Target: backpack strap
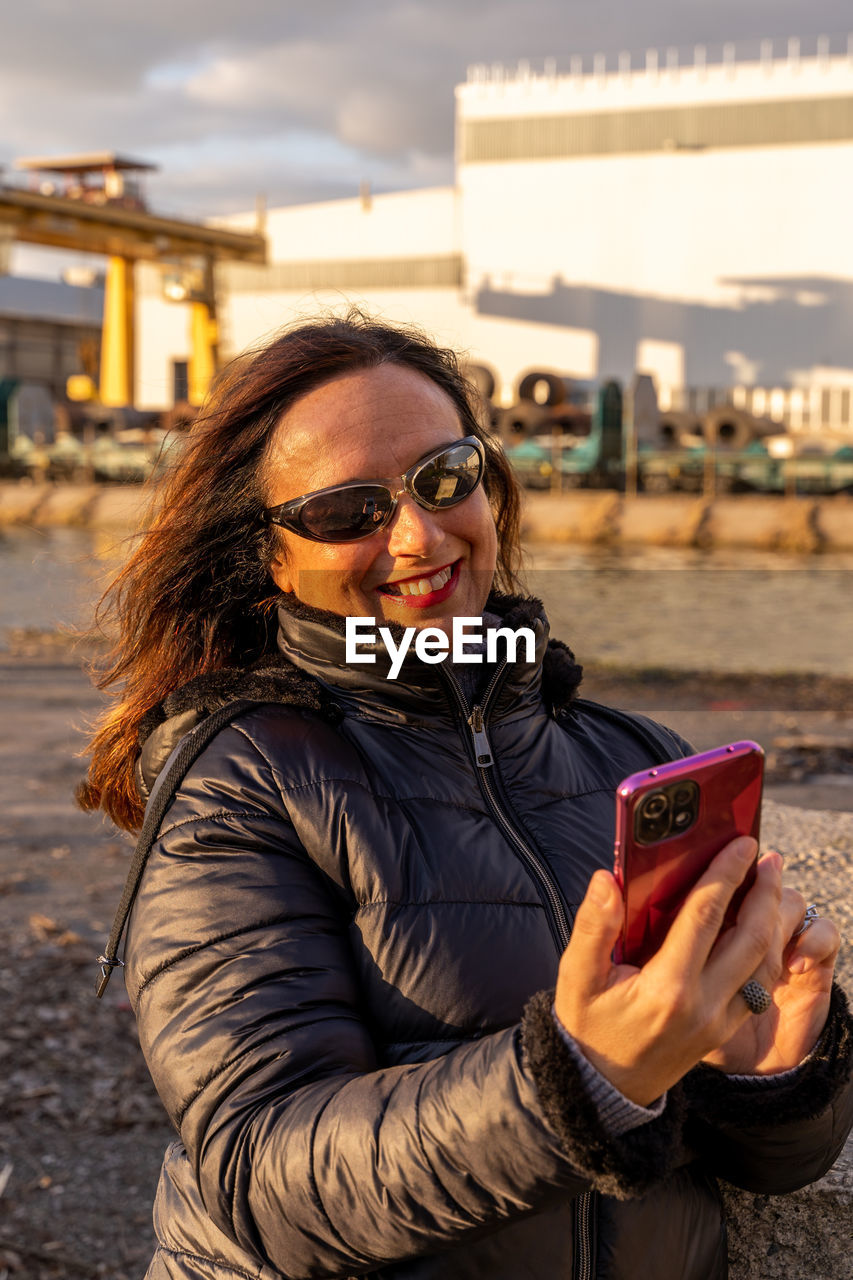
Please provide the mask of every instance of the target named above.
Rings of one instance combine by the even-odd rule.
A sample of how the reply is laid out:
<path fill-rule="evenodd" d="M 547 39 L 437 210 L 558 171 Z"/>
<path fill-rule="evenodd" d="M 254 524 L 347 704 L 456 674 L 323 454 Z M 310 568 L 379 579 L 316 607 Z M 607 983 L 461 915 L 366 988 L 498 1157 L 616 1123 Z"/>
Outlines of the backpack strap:
<path fill-rule="evenodd" d="M 201 721 L 180 740 L 172 752 L 152 789 L 122 895 L 104 952 L 98 958 L 100 976 L 96 986 L 96 997 L 102 998 L 114 968 L 123 966 L 124 962 L 116 957 L 125 926 L 139 888 L 147 860 L 167 809 L 190 767 L 218 733 L 247 709 L 258 704 L 256 700 L 242 699 L 226 704 Z"/>

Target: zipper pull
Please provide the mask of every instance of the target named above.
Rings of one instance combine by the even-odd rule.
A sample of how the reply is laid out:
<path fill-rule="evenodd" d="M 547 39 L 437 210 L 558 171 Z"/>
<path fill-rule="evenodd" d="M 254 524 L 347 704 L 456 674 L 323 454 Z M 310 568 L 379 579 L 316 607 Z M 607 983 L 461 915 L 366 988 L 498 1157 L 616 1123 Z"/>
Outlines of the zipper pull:
<path fill-rule="evenodd" d="M 478 704 L 473 709 L 467 721 L 473 733 L 476 759 L 477 765 L 482 768 L 492 767 L 493 761 L 490 744 L 484 728 L 482 709 Z"/>

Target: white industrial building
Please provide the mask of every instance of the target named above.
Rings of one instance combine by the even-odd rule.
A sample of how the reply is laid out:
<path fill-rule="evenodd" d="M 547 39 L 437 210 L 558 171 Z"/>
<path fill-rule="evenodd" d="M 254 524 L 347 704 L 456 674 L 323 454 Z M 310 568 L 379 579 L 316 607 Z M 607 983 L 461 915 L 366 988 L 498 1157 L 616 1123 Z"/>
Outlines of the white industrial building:
<path fill-rule="evenodd" d="M 843 53 L 824 40 L 807 56 L 790 40 L 784 50 L 765 43 L 759 58 L 741 62 L 728 47 L 715 63 L 697 48 L 688 66 L 651 51 L 641 65 L 622 54 L 617 63 L 573 61 L 570 73 L 475 66 L 456 92 L 456 181 L 453 187 L 378 195 L 277 209 L 266 214 L 270 266 L 223 266 L 218 279 L 222 353 L 232 356 L 300 316 L 353 301 L 392 319 L 417 322 L 438 338 L 495 369 L 503 402 L 510 402 L 519 374 L 536 367 L 585 378 L 629 378 L 636 368 L 654 374 L 665 396 L 685 387 L 793 388 L 802 425 L 824 421 L 850 430 L 853 369 L 853 44 Z M 164 301 L 157 267 L 139 268 L 137 404 L 155 409 L 172 403 L 179 367 L 189 354 L 185 308 Z M 226 220 L 233 227 L 254 226 L 254 212 Z"/>

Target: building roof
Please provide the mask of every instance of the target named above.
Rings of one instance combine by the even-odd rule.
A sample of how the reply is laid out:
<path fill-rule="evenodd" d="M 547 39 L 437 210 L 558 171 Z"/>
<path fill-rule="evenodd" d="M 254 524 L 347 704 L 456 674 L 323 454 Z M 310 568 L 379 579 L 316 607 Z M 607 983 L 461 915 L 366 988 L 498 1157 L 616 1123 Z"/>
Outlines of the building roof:
<path fill-rule="evenodd" d="M 97 171 L 105 169 L 119 170 L 150 171 L 156 170 L 159 166 L 146 162 L 137 160 L 111 152 L 80 153 L 64 156 L 19 157 L 15 162 L 16 168 L 34 171 L 45 171 L 66 173 L 73 172 Z"/>
<path fill-rule="evenodd" d="M 36 319 L 57 323 L 75 323 L 89 325 L 101 325 L 103 305 L 103 289 L 98 287 L 82 287 L 54 281 L 14 276 L 0 276 L 0 318 Z"/>

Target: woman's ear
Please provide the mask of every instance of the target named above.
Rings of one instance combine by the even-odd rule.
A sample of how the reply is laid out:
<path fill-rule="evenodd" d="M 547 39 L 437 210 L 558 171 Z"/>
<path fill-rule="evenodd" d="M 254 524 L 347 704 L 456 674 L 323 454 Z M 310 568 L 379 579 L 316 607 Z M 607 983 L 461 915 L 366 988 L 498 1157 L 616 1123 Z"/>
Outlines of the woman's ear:
<path fill-rule="evenodd" d="M 280 543 L 279 548 L 275 553 L 269 565 L 269 572 L 274 581 L 281 591 L 287 593 L 293 593 L 295 587 L 286 556 L 284 545 Z"/>

